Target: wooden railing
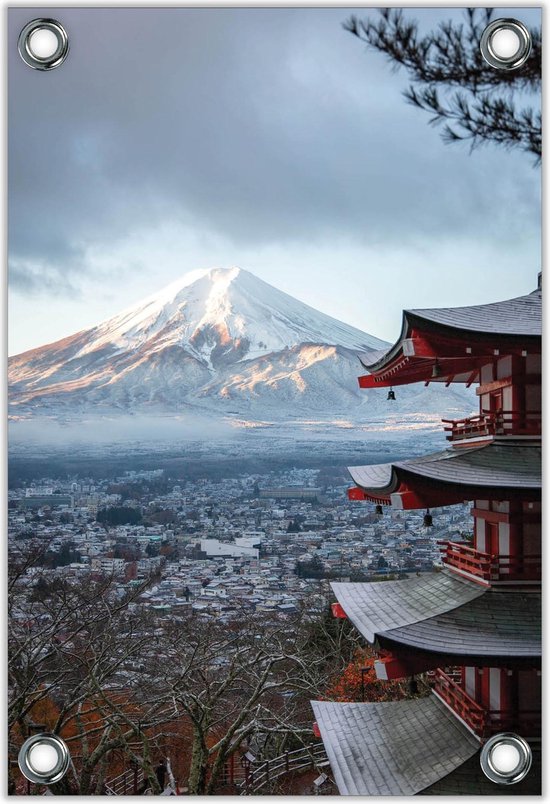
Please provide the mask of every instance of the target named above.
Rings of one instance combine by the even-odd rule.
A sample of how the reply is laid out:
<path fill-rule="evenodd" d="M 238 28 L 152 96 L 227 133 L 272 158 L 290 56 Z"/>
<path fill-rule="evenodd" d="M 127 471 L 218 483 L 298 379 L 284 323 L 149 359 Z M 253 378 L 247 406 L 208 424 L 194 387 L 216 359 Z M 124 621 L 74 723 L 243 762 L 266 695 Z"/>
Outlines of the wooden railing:
<path fill-rule="evenodd" d="M 504 555 L 494 555 L 477 550 L 467 543 L 446 541 L 447 542 L 439 542 L 443 563 L 449 566 L 489 582 L 508 581 L 532 581 L 541 579 L 542 562 L 540 555 L 520 555 L 516 556 Z"/>
<path fill-rule="evenodd" d="M 245 769 L 245 778 L 239 786 L 241 790 L 241 795 L 255 795 L 272 782 L 288 773 L 308 769 L 306 768 L 317 769 L 325 768 L 329 765 L 323 742 L 302 748 L 262 762 L 257 765 L 252 765 Z"/>
<path fill-rule="evenodd" d="M 497 580 L 522 581 L 541 580 L 542 566 L 542 559 L 541 555 L 522 555 L 516 556 L 501 555 L 493 557 L 493 562 L 496 566 L 497 576 Z"/>
<path fill-rule="evenodd" d="M 144 776 L 143 769 L 136 766 L 125 771 L 105 783 L 105 795 L 136 795 L 143 786 L 144 782 Z"/>
<path fill-rule="evenodd" d="M 443 419 L 444 429 L 448 433 L 447 440 L 451 441 L 499 435 L 514 435 L 539 436 L 541 432 L 541 412 L 511 411 L 501 411 L 493 412 L 484 410 L 480 414 L 459 420 L 451 420 Z"/>
<path fill-rule="evenodd" d="M 541 731 L 541 712 L 534 710 L 523 710 L 519 712 L 512 712 L 508 710 L 489 710 L 484 708 L 469 696 L 456 681 L 441 669 L 437 669 L 434 674 L 435 678 L 434 691 L 479 737 L 487 737 L 502 731 L 516 731 L 524 736 L 533 737 L 539 736 Z"/>
<path fill-rule="evenodd" d="M 475 549 L 465 542 L 458 542 L 445 541 L 439 542 L 443 563 L 455 568 L 469 573 L 484 580 L 490 581 L 493 556 Z"/>
<path fill-rule="evenodd" d="M 475 701 L 454 681 L 441 669 L 435 670 L 435 683 L 434 690 L 439 697 L 453 709 L 458 715 L 476 734 L 481 735 L 485 732 L 487 720 L 487 712 Z"/>
<path fill-rule="evenodd" d="M 488 710 L 485 732 L 487 736 L 504 731 L 512 731 L 528 737 L 538 737 L 541 733 L 541 711 L 531 710 L 523 710 L 519 713 L 500 710 Z"/>
<path fill-rule="evenodd" d="M 444 431 L 451 433 L 445 437 L 450 441 L 463 439 L 487 436 L 493 434 L 492 429 L 492 423 L 491 418 L 483 414 L 482 414 L 459 420 L 451 420 L 443 419 L 442 421 L 445 426 Z"/>
<path fill-rule="evenodd" d="M 285 753 L 277 757 L 259 762 L 258 764 L 233 762 L 231 768 L 226 768 L 224 776 L 226 782 L 230 783 L 240 790 L 240 795 L 253 795 L 259 792 L 267 785 L 288 773 L 304 770 L 308 768 L 320 770 L 329 766 L 323 743 L 319 742 L 297 750 Z M 137 766 L 126 770 L 105 783 L 105 795 L 135 795 L 143 791 L 145 780 L 143 769 Z"/>

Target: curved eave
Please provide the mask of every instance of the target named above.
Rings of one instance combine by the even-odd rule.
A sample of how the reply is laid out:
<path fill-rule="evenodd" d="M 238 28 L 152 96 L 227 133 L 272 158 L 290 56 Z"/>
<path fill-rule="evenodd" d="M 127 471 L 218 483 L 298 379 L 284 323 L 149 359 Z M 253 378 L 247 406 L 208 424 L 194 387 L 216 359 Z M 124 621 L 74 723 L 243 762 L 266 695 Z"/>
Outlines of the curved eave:
<path fill-rule="evenodd" d="M 396 646 L 440 655 L 473 659 L 492 660 L 510 659 L 539 666 L 541 658 L 541 596 L 535 593 L 503 592 L 488 590 L 485 594 L 451 611 L 416 623 L 380 633 L 378 637 L 380 644 L 389 648 Z"/>
<path fill-rule="evenodd" d="M 332 583 L 332 588 L 341 607 L 354 626 L 368 642 L 393 651 L 397 648 L 434 655 L 470 658 L 508 658 L 538 665 L 541 657 L 541 597 L 537 592 L 501 591 L 486 588 L 443 571 L 404 581 L 377 583 Z"/>
<path fill-rule="evenodd" d="M 359 385 L 365 388 L 382 387 L 424 381 L 471 383 L 478 380 L 479 367 L 498 354 L 530 352 L 541 353 L 541 294 L 536 291 L 526 296 L 498 303 L 469 307 L 416 310 L 405 310 L 403 314 L 401 334 L 393 346 L 384 353 L 377 353 L 375 360 L 360 360 L 369 374 L 359 378 Z"/>
<path fill-rule="evenodd" d="M 479 381 L 479 373 L 481 366 L 488 362 L 488 358 L 422 358 L 406 357 L 401 353 L 396 361 L 384 367 L 382 371 L 363 375 L 358 378 L 359 386 L 364 389 L 406 385 L 419 382 L 429 383 L 436 382 L 449 384 L 464 384 L 469 385 Z M 434 368 L 437 364 L 438 375 L 434 377 Z"/>
<path fill-rule="evenodd" d="M 384 501 L 402 509 L 411 509 L 456 503 L 462 500 L 481 498 L 488 495 L 492 498 L 499 499 L 506 495 L 519 493 L 530 499 L 538 499 L 541 492 L 541 451 L 538 445 L 528 445 L 507 438 L 506 442 L 493 441 L 483 445 L 469 448 L 449 449 L 419 458 L 384 464 L 349 467 L 348 471 L 356 485 L 366 497 L 375 502 Z"/>
<path fill-rule="evenodd" d="M 376 464 L 361 466 L 348 467 L 348 471 L 357 487 L 361 489 L 368 494 L 384 496 L 388 496 L 399 487 L 399 482 L 395 471 L 394 464 L 388 463 L 384 464 Z"/>
<path fill-rule="evenodd" d="M 366 640 L 372 644 L 377 640 L 378 635 L 405 626 L 414 624 L 435 616 L 447 613 L 483 595 L 486 590 L 482 586 L 459 577 L 447 571 L 443 571 L 401 581 L 388 581 L 381 583 L 349 583 L 333 582 L 331 586 L 338 601 L 349 619 Z"/>
<path fill-rule="evenodd" d="M 334 777 L 341 795 L 363 795 L 368 796 L 391 795 L 415 795 L 450 774 L 478 752 L 479 742 L 435 695 L 424 698 L 393 702 L 369 703 L 339 703 L 311 701 L 312 706 Z"/>

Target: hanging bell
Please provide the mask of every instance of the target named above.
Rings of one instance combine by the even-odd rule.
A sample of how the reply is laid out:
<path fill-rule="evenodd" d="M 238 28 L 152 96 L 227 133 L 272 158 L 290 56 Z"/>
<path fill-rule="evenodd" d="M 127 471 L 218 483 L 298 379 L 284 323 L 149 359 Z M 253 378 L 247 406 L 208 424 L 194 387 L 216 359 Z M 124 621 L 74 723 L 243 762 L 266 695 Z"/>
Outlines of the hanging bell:
<path fill-rule="evenodd" d="M 396 399 L 395 393 L 393 390 L 393 388 L 390 388 L 388 392 L 387 399 L 389 401 L 395 401 Z"/>
<path fill-rule="evenodd" d="M 432 370 L 432 379 L 439 378 L 442 374 L 442 372 L 441 367 L 437 360 L 434 363 Z"/>
<path fill-rule="evenodd" d="M 431 527 L 433 524 L 433 518 L 428 508 L 424 516 L 423 521 L 424 527 Z"/>
<path fill-rule="evenodd" d="M 375 507 L 375 514 L 382 517 L 383 511 L 382 505 L 378 504 Z"/>

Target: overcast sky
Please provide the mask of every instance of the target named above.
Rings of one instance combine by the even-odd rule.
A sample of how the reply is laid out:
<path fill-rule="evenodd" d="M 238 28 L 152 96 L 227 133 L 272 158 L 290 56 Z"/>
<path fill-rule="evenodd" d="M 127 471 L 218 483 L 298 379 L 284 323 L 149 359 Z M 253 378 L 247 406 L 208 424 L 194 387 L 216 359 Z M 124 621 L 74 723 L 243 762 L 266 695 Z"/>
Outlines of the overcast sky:
<path fill-rule="evenodd" d="M 9 148 L 10 354 L 41 345 L 95 324 L 191 270 L 204 267 L 237 265 L 325 312 L 389 341 L 398 336 L 402 308 L 478 303 L 530 292 L 540 268 L 540 172 L 529 155 L 485 147 L 470 155 L 466 146 L 445 146 L 425 114 L 407 105 L 400 94 L 407 84 L 406 73 L 393 73 L 387 62 L 341 28 L 347 9 L 84 9 L 12 8 L 9 13 Z M 72 44 L 69 57 L 60 68 L 45 74 L 29 69 L 17 56 L 17 36 L 24 23 L 37 16 L 58 18 L 66 27 Z M 426 26 L 448 16 L 451 11 L 417 9 L 410 12 Z M 504 15 L 537 25 L 540 11 L 507 8 Z"/>

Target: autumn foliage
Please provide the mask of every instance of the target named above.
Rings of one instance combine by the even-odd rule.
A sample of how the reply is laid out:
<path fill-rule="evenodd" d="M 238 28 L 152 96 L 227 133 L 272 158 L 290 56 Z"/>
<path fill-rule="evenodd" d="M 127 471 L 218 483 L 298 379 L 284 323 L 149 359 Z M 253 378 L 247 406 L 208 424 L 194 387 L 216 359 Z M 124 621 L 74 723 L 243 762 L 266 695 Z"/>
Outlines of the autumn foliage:
<path fill-rule="evenodd" d="M 377 679 L 374 667 L 376 657 L 369 648 L 359 648 L 355 652 L 353 657 L 342 673 L 331 679 L 326 691 L 327 699 L 340 702 L 369 701 L 386 701 L 399 700 L 410 696 L 406 682 L 400 681 L 381 681 Z"/>

